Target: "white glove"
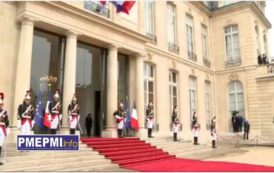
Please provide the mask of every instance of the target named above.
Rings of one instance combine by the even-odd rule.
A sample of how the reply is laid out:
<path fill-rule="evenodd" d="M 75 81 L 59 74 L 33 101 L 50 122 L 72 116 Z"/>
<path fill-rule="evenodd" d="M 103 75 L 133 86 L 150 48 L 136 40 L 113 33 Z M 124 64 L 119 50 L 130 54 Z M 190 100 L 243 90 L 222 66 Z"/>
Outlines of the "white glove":
<path fill-rule="evenodd" d="M 51 115 L 48 115 L 48 120 L 51 121 L 52 119 Z"/>

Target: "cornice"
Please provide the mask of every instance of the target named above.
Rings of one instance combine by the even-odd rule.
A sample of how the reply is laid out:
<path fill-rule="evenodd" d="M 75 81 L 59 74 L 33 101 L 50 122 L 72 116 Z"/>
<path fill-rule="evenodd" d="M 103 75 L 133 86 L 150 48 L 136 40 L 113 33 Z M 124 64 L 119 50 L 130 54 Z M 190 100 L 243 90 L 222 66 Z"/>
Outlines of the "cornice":
<path fill-rule="evenodd" d="M 202 3 L 204 2 L 198 1 L 190 1 L 189 3 L 196 7 L 196 8 L 208 16 L 212 15 L 211 14 L 211 12 L 205 4 Z"/>
<path fill-rule="evenodd" d="M 87 19 L 102 25 L 105 27 L 112 29 L 114 31 L 122 32 L 122 33 L 135 38 L 144 43 L 149 42 L 149 39 L 144 35 L 131 29 L 127 28 L 116 23 L 110 20 L 110 19 L 91 12 L 86 11 L 83 9 L 78 8 L 66 3 L 67 2 L 57 1 L 45 1 L 42 3 L 45 3 L 55 7 L 59 8 L 68 12 L 71 14 L 73 14 Z"/>
<path fill-rule="evenodd" d="M 207 68 L 190 61 L 185 59 L 178 55 L 177 56 L 159 49 L 153 47 L 147 46 L 145 48 L 147 51 L 149 55 L 151 53 L 160 55 L 165 58 L 170 58 L 170 59 L 175 61 L 178 62 L 182 63 L 187 66 L 192 67 L 194 67 L 199 70 L 207 73 L 212 75 L 214 74 L 214 70 L 212 69 Z"/>
<path fill-rule="evenodd" d="M 255 3 L 256 2 L 246 1 L 242 1 L 230 5 L 224 6 L 213 11 L 212 10 L 211 17 L 212 18 L 217 17 L 222 15 L 226 15 L 232 12 L 239 11 L 239 9 L 248 8 L 252 10 L 250 11 L 253 11 L 255 15 L 259 16 L 258 17 L 267 28 L 270 29 L 272 27 L 271 24 L 264 14 Z"/>

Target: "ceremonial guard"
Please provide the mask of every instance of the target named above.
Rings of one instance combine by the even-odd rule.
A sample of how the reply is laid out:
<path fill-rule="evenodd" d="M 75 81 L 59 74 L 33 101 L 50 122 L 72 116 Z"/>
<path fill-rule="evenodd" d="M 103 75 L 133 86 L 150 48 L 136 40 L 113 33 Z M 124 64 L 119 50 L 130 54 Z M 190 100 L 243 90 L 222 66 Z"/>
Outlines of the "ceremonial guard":
<path fill-rule="evenodd" d="M 175 141 L 179 141 L 177 138 L 177 133 L 178 133 L 180 129 L 180 125 L 179 120 L 180 119 L 176 118 L 173 123 L 173 140 Z"/>
<path fill-rule="evenodd" d="M 30 90 L 26 92 L 25 98 L 22 105 L 21 103 L 18 108 L 18 113 L 21 123 L 21 127 L 20 127 L 22 136 L 23 135 L 29 135 L 33 133 L 31 132 L 34 124 L 33 125 L 34 113 L 34 108 L 31 104 L 31 92 Z"/>
<path fill-rule="evenodd" d="M 117 127 L 117 129 L 118 137 L 121 138 L 123 137 L 123 130 L 125 121 L 126 113 L 124 109 L 124 105 L 122 101 L 120 101 L 119 105 L 118 110 L 113 113 L 115 114 L 113 114 L 116 119 Z"/>
<path fill-rule="evenodd" d="M 194 138 L 194 145 L 199 145 L 198 141 L 200 128 L 200 124 L 198 123 L 196 123 L 193 127 L 192 129 Z"/>
<path fill-rule="evenodd" d="M 5 139 L 7 135 L 7 128 L 9 125 L 9 123 L 7 111 L 5 111 L 3 107 L 4 107 L 4 93 L 0 93 L 0 157 L 2 153 L 2 147 Z M 1 163 L 0 161 L 0 165 L 3 165 L 2 161 Z"/>
<path fill-rule="evenodd" d="M 217 136 L 216 129 L 216 118 L 215 115 L 211 121 L 211 132 L 212 144 L 212 148 L 217 148 L 216 145 Z"/>
<path fill-rule="evenodd" d="M 193 112 L 192 123 L 192 127 L 195 126 L 195 125 L 198 121 L 198 116 L 197 118 L 196 112 Z"/>
<path fill-rule="evenodd" d="M 80 113 L 80 108 L 78 102 L 78 100 L 75 93 L 72 99 L 71 103 L 68 107 L 69 122 L 70 128 L 70 134 L 75 134 L 75 130 L 78 124 L 79 127 Z M 80 130 L 80 127 L 79 128 Z"/>
<path fill-rule="evenodd" d="M 50 125 L 51 133 L 52 134 L 56 134 L 57 132 L 58 127 L 60 130 L 60 122 L 62 119 L 61 109 L 60 96 L 60 90 L 57 90 L 54 95 L 53 97 L 53 101 L 50 102 L 48 106 L 49 114 L 50 112 L 49 119 L 51 123 Z"/>
<path fill-rule="evenodd" d="M 148 107 L 146 111 L 146 113 L 147 119 L 146 117 L 148 132 L 148 138 L 153 138 L 152 133 L 154 126 L 154 119 L 153 104 L 151 100 L 148 105 Z"/>
<path fill-rule="evenodd" d="M 172 116 L 172 123 L 174 123 L 174 122 L 178 116 L 177 106 L 175 105 L 173 109 Z"/>

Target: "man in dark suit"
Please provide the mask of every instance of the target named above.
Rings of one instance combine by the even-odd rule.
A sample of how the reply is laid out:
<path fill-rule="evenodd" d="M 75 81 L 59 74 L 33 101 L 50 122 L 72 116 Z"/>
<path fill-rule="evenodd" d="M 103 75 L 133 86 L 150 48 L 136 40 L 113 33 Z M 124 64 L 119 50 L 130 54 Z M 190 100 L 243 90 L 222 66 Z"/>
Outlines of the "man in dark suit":
<path fill-rule="evenodd" d="M 91 135 L 92 124 L 93 124 L 92 118 L 92 114 L 90 113 L 89 113 L 86 118 L 85 120 L 85 124 L 87 132 L 87 136 L 90 137 Z"/>
<path fill-rule="evenodd" d="M 250 128 L 250 124 L 246 119 L 244 122 L 244 141 L 245 139 L 248 140 L 248 137 Z"/>
<path fill-rule="evenodd" d="M 234 133 L 237 132 L 237 117 L 235 116 L 239 113 L 237 111 L 233 111 L 232 116 L 231 122 L 233 127 L 233 131 Z"/>

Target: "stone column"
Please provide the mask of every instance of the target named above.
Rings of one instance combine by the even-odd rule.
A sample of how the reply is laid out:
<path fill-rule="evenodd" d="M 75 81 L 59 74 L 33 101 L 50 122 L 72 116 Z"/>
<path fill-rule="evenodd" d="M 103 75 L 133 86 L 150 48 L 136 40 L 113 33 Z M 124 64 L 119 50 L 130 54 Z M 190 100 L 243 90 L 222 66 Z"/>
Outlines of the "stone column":
<path fill-rule="evenodd" d="M 106 81 L 107 86 L 106 91 L 107 96 L 107 100 L 106 107 L 107 105 L 106 112 L 106 119 L 107 117 L 106 125 L 106 129 L 103 131 L 102 136 L 107 137 L 117 137 L 116 126 L 115 120 L 113 116 L 114 111 L 117 109 L 118 85 L 118 47 L 115 45 L 110 45 L 109 47 L 107 61 L 107 83 Z"/>
<path fill-rule="evenodd" d="M 139 127 L 139 131 L 138 136 L 140 137 L 144 137 L 146 136 L 144 124 L 145 123 L 145 119 L 144 100 L 144 89 L 143 72 L 143 64 L 144 66 L 143 60 L 145 55 L 143 54 L 137 54 L 136 57 L 136 103 L 138 118 Z"/>
<path fill-rule="evenodd" d="M 65 59 L 64 76 L 63 93 L 63 97 L 62 106 L 63 104 L 62 110 L 63 116 L 62 125 L 64 128 L 68 128 L 68 119 L 67 110 L 68 106 L 70 103 L 74 93 L 75 93 L 76 77 L 76 64 L 77 52 L 76 54 L 77 48 L 77 35 L 75 32 L 71 31 L 67 31 L 66 36 L 66 42 Z"/>
<path fill-rule="evenodd" d="M 15 86 L 13 110 L 13 116 L 10 121 L 12 122 L 12 126 L 16 126 L 17 124 L 17 109 L 19 104 L 22 104 L 26 91 L 30 89 L 31 73 L 32 50 L 33 42 L 34 20 L 27 18 L 22 18 L 21 20 L 20 18 L 21 26 L 20 37 L 18 51 L 17 65 L 15 82 Z"/>

